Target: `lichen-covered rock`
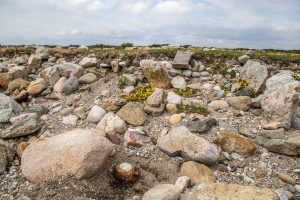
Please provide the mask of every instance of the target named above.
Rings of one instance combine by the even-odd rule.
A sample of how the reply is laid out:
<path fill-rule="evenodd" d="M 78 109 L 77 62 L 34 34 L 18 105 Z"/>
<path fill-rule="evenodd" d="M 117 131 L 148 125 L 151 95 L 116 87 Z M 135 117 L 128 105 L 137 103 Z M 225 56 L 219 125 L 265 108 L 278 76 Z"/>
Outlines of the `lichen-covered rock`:
<path fill-rule="evenodd" d="M 252 154 L 256 148 L 256 146 L 252 141 L 245 137 L 236 133 L 233 133 L 229 131 L 223 131 L 219 133 L 218 132 L 217 138 L 215 141 L 215 142 L 222 150 L 227 152 L 230 153 L 234 153 L 232 152 L 242 155 L 247 155 L 245 156 Z"/>
<path fill-rule="evenodd" d="M 3 94 L 0 94 L 0 122 L 9 122 L 10 118 L 15 116 L 19 114 L 23 109 L 14 99 L 10 97 Z"/>
<path fill-rule="evenodd" d="M 170 88 L 171 86 L 171 80 L 168 74 L 168 72 L 166 68 L 161 62 L 157 62 L 152 60 L 142 60 L 140 63 L 141 67 L 143 68 L 143 72 L 146 78 L 152 87 L 165 88 Z"/>
<path fill-rule="evenodd" d="M 145 116 L 144 108 L 143 107 L 140 103 L 134 102 L 129 102 L 120 109 L 116 114 L 123 119 L 123 120 L 132 125 L 137 126 L 143 125 L 146 119 Z"/>
<path fill-rule="evenodd" d="M 248 60 L 246 64 L 241 68 L 239 69 L 240 77 L 242 80 L 246 80 L 249 84 L 249 87 L 253 89 L 255 93 L 261 92 L 264 88 L 266 79 L 268 78 L 268 71 L 266 66 L 259 63 L 259 62 L 251 60 Z"/>
<path fill-rule="evenodd" d="M 67 175 L 74 175 L 77 179 L 92 177 L 96 172 L 104 171 L 103 167 L 107 159 L 111 154 L 113 147 L 112 143 L 106 138 L 94 132 L 81 129 L 77 129 L 64 133 L 60 134 L 45 140 L 35 142 L 29 145 L 22 154 L 21 169 L 24 176 L 31 181 L 36 182 L 36 183 L 54 179 L 60 176 Z"/>
<path fill-rule="evenodd" d="M 274 121 L 282 122 L 284 128 L 289 129 L 291 126 L 291 119 L 293 114 L 297 107 L 299 102 L 300 88 L 300 82 L 295 80 L 294 79 L 290 71 L 282 71 L 282 72 L 273 76 L 266 81 L 266 89 L 262 97 L 261 102 L 261 106 L 264 111 L 271 116 Z"/>
<path fill-rule="evenodd" d="M 4 138 L 6 139 L 10 138 L 14 138 L 23 136 L 28 135 L 35 132 L 36 131 L 41 128 L 43 124 L 42 123 L 39 117 L 34 113 L 27 113 L 14 117 L 11 118 L 10 121 L 12 124 L 11 126 L 4 130 L 0 132 L 0 138 Z"/>

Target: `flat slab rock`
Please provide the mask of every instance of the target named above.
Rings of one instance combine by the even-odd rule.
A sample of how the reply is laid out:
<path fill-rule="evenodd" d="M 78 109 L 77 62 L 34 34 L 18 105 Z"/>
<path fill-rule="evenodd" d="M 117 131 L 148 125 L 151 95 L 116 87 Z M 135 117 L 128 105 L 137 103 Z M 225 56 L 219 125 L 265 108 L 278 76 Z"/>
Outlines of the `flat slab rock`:
<path fill-rule="evenodd" d="M 177 52 L 174 59 L 173 66 L 174 68 L 181 69 L 188 69 L 190 61 L 191 61 L 192 55 L 195 53 L 188 51 L 187 52 L 181 51 L 177 51 Z"/>
<path fill-rule="evenodd" d="M 214 199 L 221 200 L 242 200 L 240 199 L 247 200 L 278 200 L 278 198 L 276 194 L 273 190 L 266 188 L 262 188 L 254 186 L 246 186 L 235 184 L 216 183 L 214 184 L 201 184 L 193 189 L 192 191 L 183 195 L 181 199 L 184 200 L 210 200 Z"/>
<path fill-rule="evenodd" d="M 71 131 L 57 135 L 51 138 L 35 142 L 29 145 L 22 154 L 21 169 L 24 176 L 31 181 L 36 182 L 41 182 L 53 179 L 63 175 L 74 175 L 77 179 L 92 177 L 96 172 L 104 171 L 101 169 L 110 155 L 113 149 L 112 143 L 106 138 L 94 132 L 81 129 L 76 129 Z"/>
<path fill-rule="evenodd" d="M 6 129 L 1 131 L 0 132 L 0 138 L 2 138 L 6 139 L 19 137 L 28 135 L 33 133 L 40 129 L 43 125 L 42 120 L 41 122 L 40 117 L 38 117 L 36 113 L 26 113 L 15 117 L 11 117 L 10 122 L 13 124 Z"/>
<path fill-rule="evenodd" d="M 279 129 L 277 130 L 270 130 L 261 132 L 256 138 L 256 142 L 260 145 L 266 148 L 270 151 L 278 153 L 285 155 L 292 156 L 300 155 L 300 131 L 295 131 L 289 132 L 285 134 L 283 129 Z"/>
<path fill-rule="evenodd" d="M 149 190 L 143 195 L 142 200 L 176 200 L 178 199 L 181 192 L 180 188 L 174 185 L 170 184 L 159 184 L 161 185 L 156 185 L 156 186 Z"/>
<path fill-rule="evenodd" d="M 216 145 L 206 140 L 191 133 L 189 129 L 184 126 L 174 127 L 168 134 L 164 136 L 159 138 L 157 142 L 158 147 L 166 154 L 173 157 L 178 156 L 182 156 L 185 160 L 190 160 L 209 165 L 213 164 L 218 161 L 219 155 L 220 153 Z"/>

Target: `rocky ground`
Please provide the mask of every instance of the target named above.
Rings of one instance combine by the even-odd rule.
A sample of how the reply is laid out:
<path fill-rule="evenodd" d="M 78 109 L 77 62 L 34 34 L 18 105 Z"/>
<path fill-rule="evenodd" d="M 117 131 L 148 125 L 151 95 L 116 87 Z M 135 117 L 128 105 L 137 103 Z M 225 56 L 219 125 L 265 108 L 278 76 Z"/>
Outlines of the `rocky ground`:
<path fill-rule="evenodd" d="M 228 57 L 212 59 L 196 55 L 192 49 L 176 49 L 176 56 L 156 55 L 143 52 L 134 56 L 121 53 L 104 54 L 90 53 L 85 50 L 72 51 L 70 55 L 64 50 L 56 50 L 40 47 L 32 52 L 9 52 L 0 59 L 0 157 L 0 199 L 141 199 L 145 200 L 160 199 L 216 199 L 271 200 L 300 199 L 300 183 L 299 179 L 300 167 L 300 110 L 299 103 L 300 85 L 298 73 L 294 70 L 299 67 L 297 62 L 281 62 L 271 63 L 253 56 L 257 52 L 247 51 L 237 57 Z M 213 55 L 215 50 L 204 49 L 200 50 Z"/>

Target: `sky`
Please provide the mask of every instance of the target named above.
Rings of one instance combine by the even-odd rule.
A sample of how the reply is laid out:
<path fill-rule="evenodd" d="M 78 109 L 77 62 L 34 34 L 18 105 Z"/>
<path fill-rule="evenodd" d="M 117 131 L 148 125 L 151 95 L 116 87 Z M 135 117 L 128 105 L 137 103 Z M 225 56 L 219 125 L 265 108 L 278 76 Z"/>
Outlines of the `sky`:
<path fill-rule="evenodd" d="M 0 0 L 0 44 L 50 44 L 59 45 L 80 44 L 84 45 L 99 44 L 120 44 L 126 42 L 130 42 L 136 45 L 165 44 L 189 44 L 194 46 L 235 48 L 240 47 L 260 49 L 272 48 L 277 49 L 300 49 L 300 0 Z"/>

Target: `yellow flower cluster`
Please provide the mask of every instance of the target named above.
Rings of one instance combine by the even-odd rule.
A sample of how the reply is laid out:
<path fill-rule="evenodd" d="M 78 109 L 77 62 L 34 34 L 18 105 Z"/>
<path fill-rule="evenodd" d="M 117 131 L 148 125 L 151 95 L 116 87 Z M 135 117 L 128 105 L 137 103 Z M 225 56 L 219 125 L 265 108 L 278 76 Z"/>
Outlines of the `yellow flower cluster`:
<path fill-rule="evenodd" d="M 148 96 L 149 96 L 153 93 L 154 89 L 155 88 L 143 85 L 139 84 L 141 85 L 136 86 L 136 87 L 133 93 L 129 94 L 130 95 L 125 96 L 125 100 L 128 101 L 142 101 L 146 100 Z"/>
<path fill-rule="evenodd" d="M 254 89 L 250 87 L 248 82 L 246 80 L 238 79 L 234 82 L 238 83 L 238 86 L 235 90 L 236 93 L 238 91 L 245 88 L 248 88 L 252 90 Z"/>

